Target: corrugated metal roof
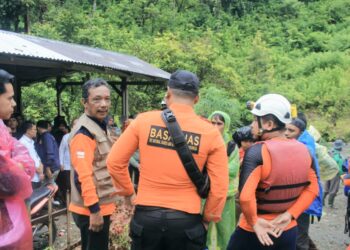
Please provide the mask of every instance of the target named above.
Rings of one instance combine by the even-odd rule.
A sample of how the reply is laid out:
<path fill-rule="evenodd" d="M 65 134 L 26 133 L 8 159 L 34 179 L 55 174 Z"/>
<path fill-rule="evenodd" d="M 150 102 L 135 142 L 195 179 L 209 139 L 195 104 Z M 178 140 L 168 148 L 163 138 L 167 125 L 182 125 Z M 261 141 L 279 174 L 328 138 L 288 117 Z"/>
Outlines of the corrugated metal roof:
<path fill-rule="evenodd" d="M 118 75 L 118 71 L 127 72 L 133 75 L 146 76 L 158 79 L 160 80 L 169 79 L 170 75 L 169 73 L 157 68 L 146 62 L 135 57 L 119 53 L 96 48 L 47 39 L 26 35 L 0 30 L 0 54 L 42 59 L 50 61 L 57 62 L 67 63 L 67 67 L 71 67 L 71 63 L 80 65 L 91 66 L 103 69 L 110 69 L 112 74 L 115 69 Z"/>

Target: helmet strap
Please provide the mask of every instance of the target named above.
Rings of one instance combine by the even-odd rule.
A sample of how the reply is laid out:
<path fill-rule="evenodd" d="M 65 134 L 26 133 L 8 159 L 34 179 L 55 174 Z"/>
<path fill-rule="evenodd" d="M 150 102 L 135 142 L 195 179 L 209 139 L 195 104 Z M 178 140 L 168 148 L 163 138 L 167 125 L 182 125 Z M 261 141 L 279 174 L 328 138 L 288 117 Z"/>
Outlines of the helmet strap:
<path fill-rule="evenodd" d="M 265 133 L 269 133 L 277 131 L 279 131 L 283 128 L 279 127 L 276 127 L 270 130 L 264 130 Z"/>
<path fill-rule="evenodd" d="M 262 124 L 261 117 L 257 117 L 258 124 L 259 130 L 258 134 L 259 140 L 261 140 L 261 136 L 265 133 L 269 133 L 281 130 L 283 128 L 279 127 L 276 127 L 270 130 L 267 130 L 262 128 Z"/>
<path fill-rule="evenodd" d="M 261 117 L 258 116 L 257 118 L 259 130 L 258 132 L 259 142 L 261 139 L 262 134 L 263 136 L 264 131 L 265 131 L 262 127 Z"/>

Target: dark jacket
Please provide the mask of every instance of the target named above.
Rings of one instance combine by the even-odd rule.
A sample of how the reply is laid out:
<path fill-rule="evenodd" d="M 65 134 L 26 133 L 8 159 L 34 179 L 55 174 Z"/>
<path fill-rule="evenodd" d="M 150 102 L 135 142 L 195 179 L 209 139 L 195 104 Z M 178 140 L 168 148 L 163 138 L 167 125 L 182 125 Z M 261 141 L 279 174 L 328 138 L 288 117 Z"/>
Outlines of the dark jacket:
<path fill-rule="evenodd" d="M 54 172 L 60 169 L 59 155 L 59 151 L 57 143 L 54 137 L 48 132 L 44 132 L 43 134 L 39 136 L 37 142 L 35 143 L 35 147 L 42 162 L 45 168 L 50 167 L 51 172 Z"/>

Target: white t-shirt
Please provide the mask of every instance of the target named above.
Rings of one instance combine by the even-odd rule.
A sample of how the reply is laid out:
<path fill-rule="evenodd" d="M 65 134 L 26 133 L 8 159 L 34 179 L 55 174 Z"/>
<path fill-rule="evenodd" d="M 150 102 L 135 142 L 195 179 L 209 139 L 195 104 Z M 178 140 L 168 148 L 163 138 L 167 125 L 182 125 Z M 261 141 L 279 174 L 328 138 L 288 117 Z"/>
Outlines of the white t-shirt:
<path fill-rule="evenodd" d="M 61 141 L 61 143 L 59 149 L 59 154 L 60 166 L 61 164 L 64 168 L 64 170 L 70 170 L 71 168 L 70 154 L 69 150 L 69 146 L 68 142 L 69 136 L 71 134 L 68 134 L 64 135 Z"/>
<path fill-rule="evenodd" d="M 28 151 L 30 156 L 33 160 L 35 164 L 35 168 L 37 169 L 40 167 L 41 163 L 41 162 L 40 158 L 35 149 L 34 142 L 34 140 L 25 135 L 23 135 L 20 139 L 19 141 L 26 147 Z M 32 179 L 32 182 L 40 182 L 40 178 L 38 173 L 36 171 Z"/>

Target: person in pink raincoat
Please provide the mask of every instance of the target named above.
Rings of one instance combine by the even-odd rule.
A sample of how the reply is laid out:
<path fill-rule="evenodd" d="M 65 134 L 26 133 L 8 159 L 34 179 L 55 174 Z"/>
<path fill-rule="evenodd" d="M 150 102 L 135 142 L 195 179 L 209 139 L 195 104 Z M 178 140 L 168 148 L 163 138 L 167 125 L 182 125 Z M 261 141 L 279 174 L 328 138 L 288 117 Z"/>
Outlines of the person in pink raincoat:
<path fill-rule="evenodd" d="M 14 80 L 14 76 L 5 71 L 0 68 L 0 250 L 25 250 L 32 249 L 32 236 L 31 227 L 24 200 L 32 194 L 31 179 L 35 171 L 34 163 L 25 147 L 9 134 L 7 127 L 3 124 L 3 119 L 8 119 L 13 112 L 16 104 L 14 100 L 14 93 L 12 83 Z"/>

